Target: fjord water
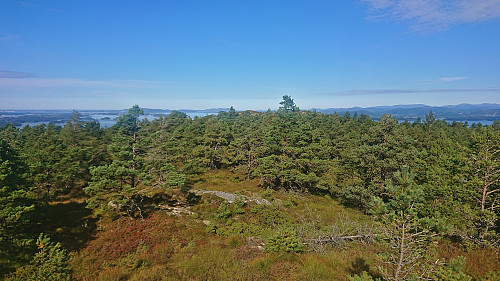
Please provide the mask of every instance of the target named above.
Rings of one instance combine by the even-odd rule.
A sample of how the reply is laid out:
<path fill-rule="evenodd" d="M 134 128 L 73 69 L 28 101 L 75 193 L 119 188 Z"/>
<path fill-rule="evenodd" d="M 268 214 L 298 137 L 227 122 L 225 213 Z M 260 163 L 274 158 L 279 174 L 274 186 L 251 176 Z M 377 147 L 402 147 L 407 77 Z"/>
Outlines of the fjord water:
<path fill-rule="evenodd" d="M 119 114 L 109 114 L 98 112 L 100 113 L 92 113 L 87 115 L 90 119 L 95 120 L 99 122 L 101 127 L 105 128 L 113 126 L 118 120 Z M 22 123 L 20 127 L 30 126 L 31 127 L 51 123 L 58 126 L 64 126 L 67 120 L 59 120 L 55 122 L 43 121 Z M 184 113 L 191 118 L 208 116 L 213 114 L 217 116 L 218 112 L 196 111 L 189 111 Z M 157 114 L 153 115 L 151 114 L 141 115 L 141 120 L 147 119 L 151 121 L 161 116 L 166 116 L 169 114 Z"/>

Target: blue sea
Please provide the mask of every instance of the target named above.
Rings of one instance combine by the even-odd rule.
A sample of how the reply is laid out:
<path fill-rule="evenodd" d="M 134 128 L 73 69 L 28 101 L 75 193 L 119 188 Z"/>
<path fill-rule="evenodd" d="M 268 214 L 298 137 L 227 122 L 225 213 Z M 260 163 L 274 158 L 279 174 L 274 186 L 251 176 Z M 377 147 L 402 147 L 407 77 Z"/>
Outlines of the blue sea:
<path fill-rule="evenodd" d="M 99 112 L 95 113 L 87 113 L 84 117 L 90 118 L 99 122 L 101 126 L 105 128 L 113 126 L 117 121 L 119 114 L 112 114 L 106 113 Z M 213 114 L 217 116 L 218 112 L 196 111 L 188 111 L 190 112 L 184 112 L 191 118 L 208 116 Z M 33 127 L 34 126 L 50 123 L 47 121 L 43 122 L 31 122 L 23 123 L 20 127 L 29 126 Z M 159 117 L 161 115 L 143 115 L 140 120 L 147 119 L 151 121 Z M 53 122 L 49 122 L 55 125 L 60 126 L 65 126 L 66 120 L 62 120 L 60 121 Z M 162 116 L 166 116 L 169 114 L 165 114 Z"/>

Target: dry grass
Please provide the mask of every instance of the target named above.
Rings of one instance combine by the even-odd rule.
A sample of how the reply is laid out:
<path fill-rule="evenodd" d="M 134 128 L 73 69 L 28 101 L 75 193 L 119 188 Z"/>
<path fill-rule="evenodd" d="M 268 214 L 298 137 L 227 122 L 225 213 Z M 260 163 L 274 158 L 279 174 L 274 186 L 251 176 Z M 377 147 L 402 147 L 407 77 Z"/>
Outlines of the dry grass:
<path fill-rule="evenodd" d="M 338 223 L 344 220 L 347 220 L 359 222 L 370 222 L 371 220 L 369 217 L 358 210 L 350 209 L 346 208 L 335 200 L 328 196 L 321 196 L 323 197 L 307 194 L 296 194 L 292 196 L 299 198 L 296 200 L 297 205 L 288 208 L 291 215 L 296 218 L 302 217 L 310 212 L 313 212 L 315 216 L 319 217 L 324 225 L 330 225 Z"/>
<path fill-rule="evenodd" d="M 259 193 L 262 189 L 259 185 L 259 179 L 245 180 L 245 174 L 239 174 L 224 170 L 219 170 L 215 171 L 209 171 L 190 180 L 194 183 L 192 188 L 196 189 L 214 191 L 220 191 L 232 193 L 241 192 Z"/>
<path fill-rule="evenodd" d="M 245 213 L 236 215 L 225 221 L 217 221 L 215 215 L 222 200 L 212 195 L 202 195 L 201 201 L 190 209 L 198 214 L 193 215 L 169 216 L 165 211 L 156 211 L 144 220 L 132 220 L 125 218 L 110 222 L 105 221 L 100 224 L 101 231 L 94 240 L 90 241 L 85 248 L 72 256 L 70 263 L 77 280 L 271 280 L 347 280 L 349 276 L 368 271 L 373 277 L 377 275 L 374 265 L 375 255 L 382 250 L 375 244 L 350 243 L 341 248 L 328 248 L 325 253 L 306 252 L 301 254 L 289 253 L 268 253 L 256 246 L 263 241 L 255 237 L 251 239 L 245 235 L 238 232 L 230 233 L 225 236 L 207 233 L 207 226 L 200 221 L 208 219 L 218 223 L 220 227 L 234 228 L 238 225 L 248 228 L 264 228 L 279 221 L 286 224 L 296 224 L 308 219 L 317 221 L 319 225 L 327 226 L 342 223 L 370 223 L 370 218 L 359 211 L 346 208 L 330 197 L 268 190 L 264 190 L 258 184 L 258 180 L 244 181 L 242 176 L 226 171 L 215 171 L 206 173 L 193 180 L 195 189 L 223 191 L 233 193 L 240 192 L 247 195 L 263 195 L 273 202 L 273 206 L 261 206 L 270 210 L 272 214 L 263 209 L 257 212 L 250 211 L 255 207 L 254 203 L 245 206 Z M 478 249 L 466 251 L 451 243 L 439 245 L 441 257 L 448 259 L 463 255 L 467 258 L 466 272 L 476 278 L 491 272 L 500 270 L 500 263 L 498 249 Z M 170 194 L 177 199 L 182 194 Z"/>
<path fill-rule="evenodd" d="M 370 260 L 373 250 L 370 246 L 360 245 L 341 250 L 334 249 L 324 255 L 313 253 L 296 254 L 288 253 L 277 254 L 267 253 L 250 243 L 244 237 L 236 235 L 225 237 L 206 233 L 206 226 L 197 220 L 188 216 L 169 216 L 164 212 L 156 212 L 144 220 L 133 220 L 123 218 L 101 226 L 102 231 L 82 251 L 72 256 L 70 263 L 77 280 L 345 280 L 348 275 L 369 268 L 365 259 Z M 317 204 L 326 205 L 330 199 L 325 199 Z M 306 198 L 312 202 L 314 198 Z"/>
<path fill-rule="evenodd" d="M 468 275 L 472 276 L 475 280 L 488 274 L 489 273 L 496 272 L 500 273 L 500 248 L 492 248 L 494 247 L 465 249 L 459 244 L 443 240 L 438 246 L 439 257 L 445 260 L 445 261 L 462 256 L 466 258 L 465 271 Z"/>

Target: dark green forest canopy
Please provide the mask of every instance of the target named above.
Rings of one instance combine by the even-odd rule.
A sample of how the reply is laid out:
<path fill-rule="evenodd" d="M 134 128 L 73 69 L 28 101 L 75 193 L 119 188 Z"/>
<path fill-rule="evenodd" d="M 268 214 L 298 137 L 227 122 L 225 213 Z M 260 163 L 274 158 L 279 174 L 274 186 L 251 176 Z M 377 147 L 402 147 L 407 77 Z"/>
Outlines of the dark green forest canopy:
<path fill-rule="evenodd" d="M 65 126 L 43 125 L 19 128 L 9 125 L 0 128 L 0 185 L 3 203 L 0 207 L 0 214 L 4 220 L 0 226 L 2 244 L 13 248 L 20 237 L 14 237 L 10 225 L 26 218 L 34 206 L 32 202 L 42 205 L 64 196 L 86 196 L 88 205 L 98 213 L 112 205 L 122 206 L 118 211 L 134 218 L 140 218 L 153 190 L 181 189 L 187 191 L 190 187 L 189 178 L 206 171 L 225 170 L 243 173 L 246 180 L 258 179 L 262 188 L 326 195 L 336 198 L 346 206 L 370 213 L 377 206 L 393 206 L 396 197 L 402 202 L 411 202 L 413 216 L 418 219 L 433 218 L 435 222 L 430 228 L 434 231 L 478 244 L 498 241 L 500 201 L 500 124 L 467 126 L 459 122 L 449 123 L 433 118 L 432 111 L 423 122 L 400 122 L 388 115 L 383 115 L 377 122 L 362 114 L 323 114 L 311 111 L 300 111 L 289 96 L 285 96 L 280 110 L 273 112 L 231 111 L 194 119 L 178 111 L 151 121 L 139 119 L 142 110 L 137 105 L 120 117 L 116 125 L 109 128 L 101 128 L 97 122 L 83 122 L 76 113 Z M 412 173 L 411 189 L 403 191 L 411 201 L 404 201 L 393 184 L 406 168 Z"/>

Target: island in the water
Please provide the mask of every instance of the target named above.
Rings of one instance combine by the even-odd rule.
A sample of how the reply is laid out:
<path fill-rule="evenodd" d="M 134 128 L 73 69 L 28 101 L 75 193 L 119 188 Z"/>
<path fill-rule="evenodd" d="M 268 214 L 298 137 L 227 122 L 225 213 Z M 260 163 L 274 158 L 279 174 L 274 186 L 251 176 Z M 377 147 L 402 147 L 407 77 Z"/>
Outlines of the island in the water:
<path fill-rule="evenodd" d="M 424 118 L 431 110 L 436 118 L 451 121 L 474 123 L 490 124 L 496 121 L 500 120 L 500 104 L 485 103 L 483 104 L 466 104 L 439 106 L 430 106 L 422 104 L 383 106 L 368 107 L 334 108 L 321 109 L 317 108 L 309 109 L 326 114 L 338 114 L 343 115 L 347 113 L 352 114 L 356 113 L 361 114 L 365 114 L 374 119 L 378 119 L 384 114 L 391 114 L 391 116 L 401 121 L 407 120 L 412 121 Z M 0 127 L 8 124 L 12 124 L 17 127 L 22 127 L 28 125 L 33 126 L 41 124 L 52 123 L 58 125 L 64 125 L 71 117 L 73 110 L 0 110 Z M 81 120 L 86 121 L 98 121 L 102 127 L 107 127 L 112 126 L 120 115 L 126 113 L 126 109 L 121 110 L 77 110 L 81 115 Z M 213 108 L 202 110 L 191 110 L 189 109 L 177 110 L 185 113 L 192 118 L 205 116 L 229 110 L 229 108 Z M 152 120 L 160 116 L 166 116 L 175 110 L 169 109 L 154 109 L 144 108 L 144 118 Z"/>

